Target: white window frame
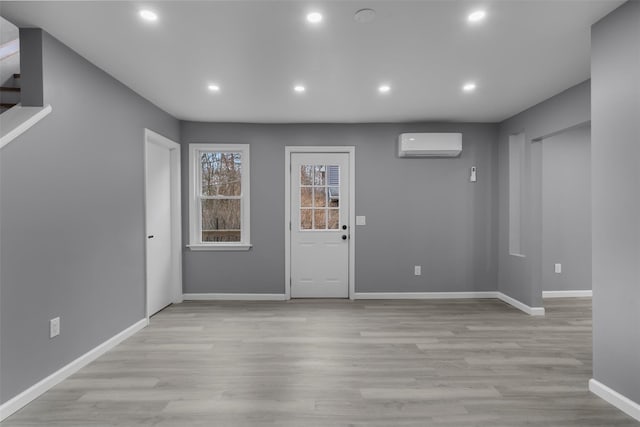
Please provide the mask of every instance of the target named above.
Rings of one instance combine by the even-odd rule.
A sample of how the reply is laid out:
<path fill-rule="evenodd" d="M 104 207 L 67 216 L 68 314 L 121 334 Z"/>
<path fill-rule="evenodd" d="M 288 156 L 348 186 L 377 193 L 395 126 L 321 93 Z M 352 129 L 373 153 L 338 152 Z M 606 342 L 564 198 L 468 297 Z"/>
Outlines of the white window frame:
<path fill-rule="evenodd" d="M 201 250 L 210 251 L 237 251 L 248 250 L 252 247 L 250 237 L 250 144 L 229 144 L 210 143 L 206 144 L 189 144 L 189 232 L 190 238 L 188 248 L 195 251 Z M 200 152 L 241 152 L 242 165 L 241 188 L 241 242 L 202 242 L 201 223 L 201 191 Z"/>

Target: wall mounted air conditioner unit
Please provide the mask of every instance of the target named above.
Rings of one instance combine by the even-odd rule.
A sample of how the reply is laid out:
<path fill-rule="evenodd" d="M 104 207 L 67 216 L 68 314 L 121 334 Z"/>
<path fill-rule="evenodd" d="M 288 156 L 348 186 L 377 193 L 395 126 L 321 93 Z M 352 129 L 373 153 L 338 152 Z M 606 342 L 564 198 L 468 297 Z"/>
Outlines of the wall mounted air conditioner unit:
<path fill-rule="evenodd" d="M 462 148 L 462 133 L 404 133 L 399 135 L 398 142 L 398 157 L 455 157 L 461 154 Z"/>

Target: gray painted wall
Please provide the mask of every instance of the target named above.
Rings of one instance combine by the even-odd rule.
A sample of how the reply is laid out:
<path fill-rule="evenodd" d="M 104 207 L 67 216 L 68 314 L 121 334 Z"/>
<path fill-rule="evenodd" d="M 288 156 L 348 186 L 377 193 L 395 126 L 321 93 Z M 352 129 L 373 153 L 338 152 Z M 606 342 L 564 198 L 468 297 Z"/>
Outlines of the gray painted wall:
<path fill-rule="evenodd" d="M 543 158 L 542 163 L 543 195 L 543 290 L 548 291 L 577 290 L 591 290 L 591 169 L 590 126 L 587 125 L 572 129 L 542 140 Z M 554 263 L 562 263 L 562 273 L 557 275 L 554 271 Z"/>
<path fill-rule="evenodd" d="M 594 25 L 592 29 L 592 189 L 593 276 L 594 358 L 594 378 L 609 387 L 640 404 L 640 266 L 640 192 L 639 188 L 640 144 L 640 51 L 640 1 L 629 1 Z"/>
<path fill-rule="evenodd" d="M 22 28 L 20 32 L 21 45 L 20 60 L 21 75 L 20 80 L 21 93 L 20 94 L 20 101 L 23 106 L 43 106 L 44 99 L 43 56 L 43 34 L 42 30 L 33 28 Z"/>
<path fill-rule="evenodd" d="M 542 250 L 542 142 L 532 142 L 588 122 L 590 118 L 590 86 L 588 80 L 506 120 L 499 125 L 498 154 L 499 229 L 498 276 L 499 291 L 532 307 L 542 306 L 542 275 L 543 271 Z M 508 151 L 509 135 L 524 132 L 526 140 L 525 161 L 525 170 L 523 178 L 522 241 L 524 257 L 511 256 L 508 251 L 509 161 Z"/>
<path fill-rule="evenodd" d="M 145 126 L 176 140 L 179 135 L 179 122 L 152 105 L 50 36 L 45 33 L 42 39 L 44 71 L 44 101 L 53 105 L 53 113 L 0 151 L 1 256 L 0 281 L 0 401 L 4 402 L 144 317 L 143 130 Z M 48 337 L 49 319 L 61 315 L 61 335 L 54 339 Z"/>
<path fill-rule="evenodd" d="M 497 126 L 493 124 L 364 124 L 342 125 L 316 124 L 290 125 L 223 124 L 183 122 L 181 133 L 183 166 L 183 234 L 187 236 L 188 143 L 249 143 L 251 147 L 251 231 L 254 248 L 248 252 L 184 252 L 184 289 L 186 293 L 284 293 L 284 220 L 285 198 L 284 183 L 285 145 L 352 145 L 356 147 L 356 215 L 366 215 L 367 225 L 357 227 L 356 252 L 356 292 L 465 291 L 496 290 L 497 215 L 496 148 Z M 399 159 L 396 155 L 397 135 L 404 132 L 463 132 L 463 152 L 459 159 Z M 468 182 L 470 166 L 478 166 L 478 183 Z M 422 276 L 413 276 L 413 265 L 422 265 Z"/>

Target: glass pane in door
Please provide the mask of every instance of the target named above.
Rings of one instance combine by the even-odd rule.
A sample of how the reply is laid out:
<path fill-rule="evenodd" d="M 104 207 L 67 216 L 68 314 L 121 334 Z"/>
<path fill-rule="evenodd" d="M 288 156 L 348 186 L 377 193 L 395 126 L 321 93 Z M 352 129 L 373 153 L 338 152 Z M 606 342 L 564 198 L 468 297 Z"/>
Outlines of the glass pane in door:
<path fill-rule="evenodd" d="M 299 224 L 300 230 L 336 230 L 339 228 L 340 206 L 339 200 L 340 196 L 340 167 L 337 165 L 301 165 L 300 170 L 300 177 Z"/>

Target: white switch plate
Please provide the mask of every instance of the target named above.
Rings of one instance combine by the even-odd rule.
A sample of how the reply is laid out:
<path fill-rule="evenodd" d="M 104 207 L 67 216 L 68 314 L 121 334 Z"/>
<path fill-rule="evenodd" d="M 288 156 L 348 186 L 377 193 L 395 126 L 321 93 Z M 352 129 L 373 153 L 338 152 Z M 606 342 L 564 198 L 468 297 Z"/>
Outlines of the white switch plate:
<path fill-rule="evenodd" d="M 60 317 L 57 317 L 50 320 L 50 338 L 52 338 L 59 335 L 60 333 Z"/>
<path fill-rule="evenodd" d="M 366 216 L 356 216 L 356 225 L 366 225 Z"/>
<path fill-rule="evenodd" d="M 555 273 L 559 273 L 558 274 L 562 273 L 562 265 L 560 263 L 556 263 L 555 266 Z"/>
<path fill-rule="evenodd" d="M 415 267 L 414 265 L 414 275 L 419 276 L 421 275 L 421 267 L 420 265 L 416 265 Z"/>

